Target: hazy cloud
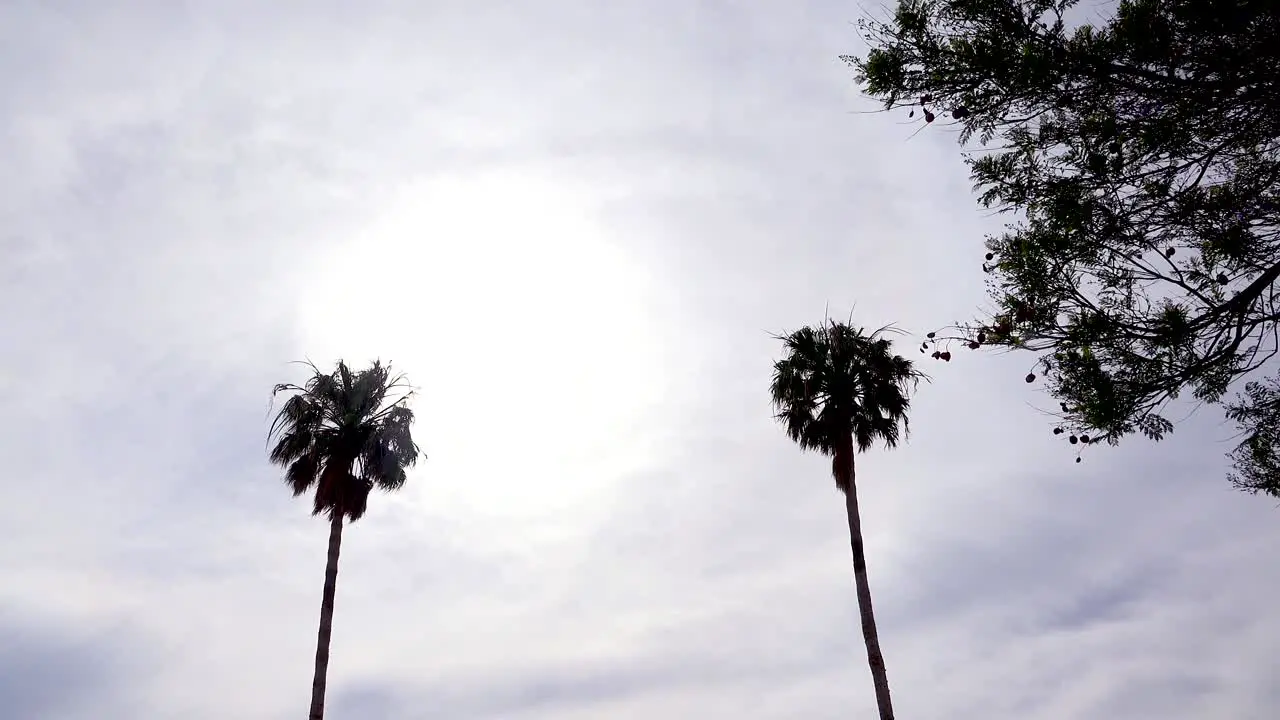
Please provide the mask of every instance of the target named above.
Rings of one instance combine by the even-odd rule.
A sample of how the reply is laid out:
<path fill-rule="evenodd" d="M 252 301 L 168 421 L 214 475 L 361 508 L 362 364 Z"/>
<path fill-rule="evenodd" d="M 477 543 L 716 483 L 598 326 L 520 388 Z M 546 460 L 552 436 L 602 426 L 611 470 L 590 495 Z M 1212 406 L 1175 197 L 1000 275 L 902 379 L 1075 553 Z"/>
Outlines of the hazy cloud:
<path fill-rule="evenodd" d="M 857 5 L 692 3 L 138 2 L 112 4 L 11 2 L 0 7 L 1 250 L 0 425 L 7 479 L 0 550 L 0 704 L 21 718 L 288 718 L 303 712 L 309 689 L 327 529 L 284 489 L 263 453 L 270 386 L 302 372 L 288 360 L 390 359 L 420 387 L 418 435 L 430 455 L 401 495 L 379 498 L 344 538 L 330 680 L 329 717 L 542 720 L 673 717 L 838 719 L 871 712 L 873 702 L 852 589 L 844 513 L 823 459 L 799 454 L 770 421 L 765 392 L 777 332 L 835 314 L 921 332 L 983 303 L 980 238 L 1001 222 L 978 213 L 949 129 L 914 133 L 903 117 L 869 116 L 837 54 L 856 50 Z M 859 464 L 872 585 L 892 687 L 902 718 L 1270 718 L 1278 700 L 1272 658 L 1280 633 L 1269 600 L 1280 587 L 1274 502 L 1235 493 L 1222 481 L 1229 430 L 1210 412 L 1182 425 L 1167 443 L 1092 449 L 1078 466 L 1033 407 L 1046 399 L 1021 381 L 1027 359 L 963 353 L 946 366 L 918 356 L 936 379 L 917 396 L 911 442 L 897 453 L 869 452 Z"/>

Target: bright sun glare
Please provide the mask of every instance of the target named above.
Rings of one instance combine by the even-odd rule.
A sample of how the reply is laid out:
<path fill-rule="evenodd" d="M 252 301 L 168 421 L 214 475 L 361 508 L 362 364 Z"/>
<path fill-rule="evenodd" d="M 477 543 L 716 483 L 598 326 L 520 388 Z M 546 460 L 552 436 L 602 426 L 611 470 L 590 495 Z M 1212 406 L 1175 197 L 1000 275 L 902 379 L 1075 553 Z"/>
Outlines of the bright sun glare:
<path fill-rule="evenodd" d="M 541 179 L 510 173 L 417 182 L 392 199 L 373 226 L 320 263 L 301 304 L 304 349 L 320 365 L 341 357 L 359 365 L 376 356 L 393 362 L 419 389 L 416 433 L 431 459 L 419 472 L 449 481 L 430 483 L 431 504 L 460 503 L 485 513 L 520 514 L 567 508 L 612 485 L 644 448 L 633 437 L 637 417 L 661 398 L 665 383 L 660 337 L 646 308 L 651 291 L 647 269 L 608 242 L 590 203 Z"/>

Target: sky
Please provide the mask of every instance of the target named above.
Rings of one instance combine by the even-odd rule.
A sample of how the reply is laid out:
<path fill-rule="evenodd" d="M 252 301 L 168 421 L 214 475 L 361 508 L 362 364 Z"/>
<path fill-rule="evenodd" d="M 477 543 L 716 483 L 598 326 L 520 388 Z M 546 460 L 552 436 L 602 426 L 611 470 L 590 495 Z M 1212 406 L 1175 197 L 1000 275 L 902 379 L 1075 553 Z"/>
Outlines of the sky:
<path fill-rule="evenodd" d="M 428 455 L 399 494 L 372 497 L 368 514 L 343 536 L 326 717 L 401 720 L 770 719 L 874 717 L 874 698 L 857 618 L 843 505 L 823 458 L 799 452 L 771 419 L 766 392 L 778 333 L 833 316 L 920 332 L 972 315 L 983 304 L 982 237 L 1002 223 L 977 209 L 952 130 L 874 113 L 837 55 L 859 51 L 857 2 L 328 2 L 7 0 L 0 4 L 0 307 L 0 456 L 6 469 L 0 528 L 0 704 L 14 720 L 299 719 L 308 703 L 328 526 L 285 488 L 264 452 L 272 384 L 305 379 L 295 360 L 388 360 L 417 386 L 415 435 Z M 1235 492 L 1224 479 L 1233 430 L 1211 408 L 1182 423 L 1168 441 L 1092 449 L 1081 462 L 1050 431 L 1047 396 L 1022 381 L 1032 358 L 960 351 L 948 365 L 917 354 L 910 336 L 899 347 L 934 377 L 916 396 L 909 443 L 858 458 L 871 587 L 897 716 L 915 720 L 1270 719 L 1280 701 L 1276 501 Z"/>

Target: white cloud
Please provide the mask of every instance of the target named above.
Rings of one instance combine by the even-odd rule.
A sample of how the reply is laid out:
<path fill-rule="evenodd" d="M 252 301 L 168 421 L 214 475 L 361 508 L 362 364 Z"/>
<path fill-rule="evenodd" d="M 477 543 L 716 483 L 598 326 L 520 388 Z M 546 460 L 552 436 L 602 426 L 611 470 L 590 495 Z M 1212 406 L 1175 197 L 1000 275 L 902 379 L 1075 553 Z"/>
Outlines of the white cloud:
<path fill-rule="evenodd" d="M 331 716 L 414 718 L 844 717 L 872 711 L 871 687 L 857 626 L 842 509 L 822 458 L 800 455 L 771 423 L 764 393 L 777 332 L 851 309 L 865 325 L 897 321 L 913 331 L 949 321 L 981 301 L 979 236 L 996 222 L 977 213 L 951 137 L 867 115 L 836 55 L 854 48 L 853 7 L 611 4 L 261 4 L 119 5 L 9 3 L 0 12 L 4 177 L 0 179 L 6 330 L 0 364 L 7 487 L 0 558 L 0 671 L 16 662 L 1 649 L 20 646 L 77 703 L 28 712 L 63 717 L 295 717 L 307 699 L 326 529 L 283 489 L 262 448 L 270 385 L 299 376 L 288 360 L 389 357 L 420 387 L 418 436 L 430 455 L 402 494 L 377 500 L 344 540 L 331 673 Z M 1180 429 L 1168 444 L 1095 451 L 1077 466 L 1028 403 L 1043 400 L 1021 381 L 1026 359 L 959 354 L 951 365 L 925 364 L 937 380 L 919 393 L 909 445 L 864 456 L 859 467 L 873 587 L 898 715 L 917 718 L 1266 717 L 1277 699 L 1266 670 L 1280 630 L 1267 611 L 1280 579 L 1267 559 L 1277 539 L 1272 502 L 1233 493 L 1222 480 L 1225 430 L 1206 415 Z M 0 683 L 0 704 L 48 702 L 39 686 Z"/>

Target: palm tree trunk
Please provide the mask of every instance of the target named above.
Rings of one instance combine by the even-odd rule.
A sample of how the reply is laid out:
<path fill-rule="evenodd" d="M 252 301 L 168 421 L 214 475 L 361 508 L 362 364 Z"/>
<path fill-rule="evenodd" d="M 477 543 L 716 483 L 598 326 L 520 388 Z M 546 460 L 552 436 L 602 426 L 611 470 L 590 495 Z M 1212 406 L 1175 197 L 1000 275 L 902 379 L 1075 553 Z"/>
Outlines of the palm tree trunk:
<path fill-rule="evenodd" d="M 331 637 L 337 574 L 343 526 L 343 513 L 334 511 L 332 516 L 317 646 L 309 720 L 323 720 L 330 643 Z"/>
<path fill-rule="evenodd" d="M 870 669 L 872 674 L 880 720 L 894 720 L 885 664 L 880 648 L 872 604 L 855 482 L 854 477 L 854 454 L 850 451 L 848 459 L 849 468 L 848 487 L 845 493 L 856 588 L 862 627 Z"/>

